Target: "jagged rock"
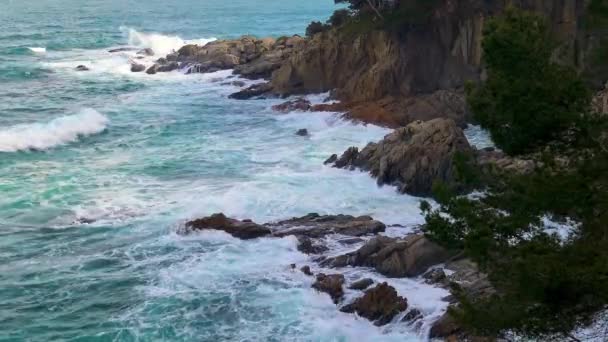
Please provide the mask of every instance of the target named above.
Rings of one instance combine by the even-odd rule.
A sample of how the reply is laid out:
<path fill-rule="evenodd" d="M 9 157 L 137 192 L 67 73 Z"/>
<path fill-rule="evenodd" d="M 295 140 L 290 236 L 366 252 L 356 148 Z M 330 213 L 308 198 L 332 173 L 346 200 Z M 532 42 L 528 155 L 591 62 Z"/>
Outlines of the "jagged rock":
<path fill-rule="evenodd" d="M 316 281 L 313 283 L 312 287 L 322 292 L 328 293 L 332 299 L 335 304 L 339 303 L 342 299 L 344 294 L 343 287 L 345 280 L 343 274 L 335 274 L 327 275 L 323 273 L 317 274 Z"/>
<path fill-rule="evenodd" d="M 287 113 L 295 111 L 307 111 L 311 109 L 311 102 L 304 98 L 296 98 L 298 99 L 288 101 L 281 104 L 272 106 L 272 110 L 283 113 Z"/>
<path fill-rule="evenodd" d="M 146 70 L 146 73 L 151 75 L 156 74 L 159 67 L 159 65 L 157 64 L 155 64 L 151 66 Z"/>
<path fill-rule="evenodd" d="M 271 86 L 267 83 L 260 83 L 251 86 L 238 92 L 229 95 L 229 98 L 241 100 L 248 99 L 261 96 L 271 91 Z"/>
<path fill-rule="evenodd" d="M 458 334 L 462 329 L 452 316 L 447 311 L 444 315 L 435 322 L 433 324 L 430 330 L 430 334 L 429 336 L 431 339 L 436 338 L 446 338 Z"/>
<path fill-rule="evenodd" d="M 456 154 L 471 155 L 473 152 L 462 130 L 451 119 L 435 119 L 427 122 L 415 122 L 405 127 L 397 129 L 378 143 L 369 143 L 361 152 L 355 147 L 350 148 L 334 163 L 334 167 L 345 168 L 359 168 L 368 172 L 381 184 L 397 185 L 401 192 L 422 196 L 431 195 L 433 184 L 440 182 L 449 185 L 458 185 L 455 163 Z"/>
<path fill-rule="evenodd" d="M 323 245 L 317 243 L 313 243 L 313 242 L 310 238 L 303 236 L 299 236 L 298 238 L 298 242 L 297 249 L 303 253 L 308 254 L 320 254 L 328 250 L 328 248 Z"/>
<path fill-rule="evenodd" d="M 374 281 L 370 278 L 364 278 L 352 283 L 349 287 L 349 289 L 358 290 L 364 290 L 366 289 L 374 283 Z"/>
<path fill-rule="evenodd" d="M 313 213 L 305 216 L 270 224 L 276 230 L 274 235 L 280 237 L 291 235 L 302 236 L 313 238 L 317 238 L 332 234 L 340 234 L 352 236 L 361 236 L 371 234 L 376 234 L 385 230 L 386 226 L 381 222 L 373 220 L 371 217 L 367 216 L 354 217 L 349 215 L 327 215 L 323 216 Z"/>
<path fill-rule="evenodd" d="M 423 277 L 427 283 L 432 284 L 438 284 L 444 282 L 447 278 L 447 277 L 443 269 L 437 268 L 429 271 L 423 275 Z"/>
<path fill-rule="evenodd" d="M 87 67 L 83 65 L 78 65 L 75 69 L 78 71 L 88 71 L 91 70 Z"/>
<path fill-rule="evenodd" d="M 451 255 L 448 251 L 428 239 L 423 234 L 411 236 L 403 240 L 380 236 L 373 238 L 357 251 L 324 260 L 320 265 L 331 267 L 360 266 L 373 267 L 381 274 L 392 277 L 414 277 L 423 274 L 429 267 L 446 261 Z"/>
<path fill-rule="evenodd" d="M 153 49 L 149 48 L 145 48 L 140 50 L 136 53 L 139 55 L 150 56 L 154 56 L 155 53 Z"/>
<path fill-rule="evenodd" d="M 419 320 L 423 318 L 423 314 L 418 309 L 414 308 L 413 308 L 403 317 L 402 321 L 407 322 L 413 322 Z"/>
<path fill-rule="evenodd" d="M 190 221 L 185 224 L 186 232 L 201 230 L 220 230 L 240 239 L 252 239 L 269 235 L 271 234 L 271 230 L 268 228 L 254 223 L 249 220 L 240 221 L 235 219 L 228 218 L 223 213 L 218 213 L 207 217 Z"/>
<path fill-rule="evenodd" d="M 354 169 L 356 164 L 358 163 L 357 159 L 359 156 L 359 149 L 356 147 L 349 147 L 334 163 L 334 167 L 338 168 L 342 168 L 349 167 L 353 169 Z"/>
<path fill-rule="evenodd" d="M 141 72 L 146 70 L 146 66 L 141 64 L 135 63 L 131 63 L 131 72 Z"/>
<path fill-rule="evenodd" d="M 296 131 L 296 135 L 301 136 L 308 136 L 309 134 L 309 133 L 307 129 L 298 129 L 300 130 Z"/>
<path fill-rule="evenodd" d="M 324 161 L 324 165 L 327 165 L 335 163 L 338 159 L 338 158 L 337 154 L 332 154 L 329 158 Z"/>
<path fill-rule="evenodd" d="M 375 325 L 379 326 L 387 324 L 397 315 L 407 309 L 408 304 L 406 299 L 399 296 L 396 290 L 385 282 L 365 292 L 364 296 L 357 299 L 352 303 L 344 306 L 339 310 L 349 313 L 356 312 L 359 316 L 364 317 L 374 322 Z"/>
<path fill-rule="evenodd" d="M 175 60 L 189 66 L 188 69 L 190 73 L 202 73 L 211 72 L 219 70 L 234 69 L 234 73 L 250 79 L 267 78 L 271 76 L 272 72 L 279 68 L 283 62 L 292 52 L 296 45 L 289 47 L 282 45 L 277 45 L 273 38 L 266 38 L 260 39 L 250 36 L 245 36 L 232 40 L 220 40 L 209 43 L 203 46 L 193 45 L 186 45 L 178 50 Z"/>
<path fill-rule="evenodd" d="M 306 275 L 311 276 L 313 276 L 313 272 L 312 274 L 311 270 L 309 266 L 304 266 L 299 270 L 302 270 L 300 271 Z"/>

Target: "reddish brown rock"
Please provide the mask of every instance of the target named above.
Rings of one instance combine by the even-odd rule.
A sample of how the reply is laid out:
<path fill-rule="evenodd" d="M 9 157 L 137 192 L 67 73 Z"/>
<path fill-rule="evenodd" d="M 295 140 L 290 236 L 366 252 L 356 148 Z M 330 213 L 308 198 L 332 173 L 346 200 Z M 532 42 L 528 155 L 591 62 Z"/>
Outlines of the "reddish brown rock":
<path fill-rule="evenodd" d="M 259 225 L 248 220 L 239 221 L 239 220 L 228 218 L 223 213 L 218 213 L 207 217 L 187 222 L 185 226 L 187 232 L 202 230 L 221 230 L 233 236 L 244 240 L 258 238 L 272 234 L 269 228 Z"/>
<path fill-rule="evenodd" d="M 322 292 L 328 293 L 332 299 L 335 304 L 339 303 L 342 299 L 344 294 L 343 287 L 345 280 L 343 274 L 334 274 L 328 275 L 321 273 L 317 275 L 315 283 L 313 283 L 312 287 Z"/>
<path fill-rule="evenodd" d="M 360 316 L 364 317 L 374 322 L 374 324 L 379 326 L 387 324 L 397 315 L 407 309 L 408 304 L 406 299 L 398 295 L 397 291 L 386 283 L 382 283 L 371 289 L 366 291 L 363 297 L 358 298 L 352 303 L 341 308 L 341 311 L 350 313 L 355 312 Z"/>

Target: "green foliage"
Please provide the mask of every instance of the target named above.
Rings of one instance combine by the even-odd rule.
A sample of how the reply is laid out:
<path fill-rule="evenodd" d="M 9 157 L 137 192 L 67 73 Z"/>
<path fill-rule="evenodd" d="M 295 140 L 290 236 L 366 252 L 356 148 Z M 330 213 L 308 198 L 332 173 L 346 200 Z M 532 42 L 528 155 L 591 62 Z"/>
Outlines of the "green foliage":
<path fill-rule="evenodd" d="M 311 37 L 318 33 L 320 33 L 326 31 L 329 27 L 329 26 L 318 21 L 312 21 L 307 27 L 305 33 L 307 37 Z"/>
<path fill-rule="evenodd" d="M 437 186 L 441 206 L 434 210 L 427 202 L 420 205 L 426 219 L 425 232 L 429 238 L 449 248 L 461 250 L 486 272 L 497 293 L 489 297 L 471 298 L 464 292 L 458 293 L 461 305 L 451 313 L 473 333 L 488 336 L 501 336 L 507 331 L 542 340 L 558 336 L 572 340 L 571 331 L 590 323 L 594 315 L 608 307 L 608 190 L 608 117 L 590 113 L 588 91 L 573 70 L 549 62 L 553 48 L 544 22 L 540 17 L 511 8 L 504 16 L 491 20 L 486 28 L 483 46 L 488 74 L 487 80 L 479 86 L 467 84 L 468 102 L 477 119 L 490 131 L 495 142 L 511 154 L 543 149 L 536 157 L 543 165 L 529 174 L 504 175 L 499 182 L 492 182 L 481 197 L 457 197 L 442 185 Z M 578 223 L 568 239 L 563 240 L 547 232 L 543 216 L 563 220 L 568 217 Z M 479 177 L 464 159 L 455 163 L 463 183 L 478 184 Z"/>
<path fill-rule="evenodd" d="M 479 86 L 468 87 L 467 92 L 469 105 L 475 117 L 483 127 L 489 130 L 495 143 L 509 154 L 518 154 L 534 150 L 540 145 L 559 138 L 564 132 L 577 124 L 582 113 L 586 111 L 590 102 L 589 92 L 582 80 L 573 69 L 552 63 L 550 57 L 553 46 L 544 20 L 539 16 L 516 9 L 510 9 L 502 16 L 490 20 L 485 28 L 483 45 L 484 59 L 487 69 L 487 80 Z"/>

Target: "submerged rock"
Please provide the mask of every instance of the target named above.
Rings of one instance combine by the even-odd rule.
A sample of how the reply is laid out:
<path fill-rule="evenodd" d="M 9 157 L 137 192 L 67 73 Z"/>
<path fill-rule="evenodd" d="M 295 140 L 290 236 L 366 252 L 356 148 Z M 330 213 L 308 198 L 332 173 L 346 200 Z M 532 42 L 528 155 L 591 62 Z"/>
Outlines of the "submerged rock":
<path fill-rule="evenodd" d="M 154 50 L 150 48 L 145 48 L 140 50 L 136 53 L 139 55 L 150 56 L 154 56 L 155 54 Z"/>
<path fill-rule="evenodd" d="M 370 278 L 363 278 L 365 279 L 361 279 L 353 283 L 349 286 L 349 289 L 358 290 L 364 290 L 373 284 L 375 282 Z"/>
<path fill-rule="evenodd" d="M 430 267 L 446 261 L 452 255 L 448 251 L 428 239 L 423 235 L 414 235 L 402 240 L 381 236 L 376 237 L 367 242 L 363 247 L 354 252 L 326 259 L 320 264 L 330 267 L 361 266 L 373 267 L 381 274 L 392 277 L 414 277 L 423 274 Z"/>
<path fill-rule="evenodd" d="M 402 128 L 397 129 L 378 143 L 369 143 L 361 152 L 355 147 L 348 148 L 346 152 L 334 162 L 334 166 L 340 168 L 361 169 L 370 172 L 380 185 L 387 184 L 398 186 L 401 192 L 422 196 L 431 195 L 433 184 L 440 182 L 449 185 L 458 185 L 455 161 L 457 154 L 465 155 L 471 155 L 473 151 L 468 142 L 462 130 L 451 119 L 435 119 L 427 122 L 416 122 Z"/>
<path fill-rule="evenodd" d="M 75 68 L 76 70 L 77 71 L 89 71 L 90 69 L 84 65 L 79 65 Z"/>
<path fill-rule="evenodd" d="M 335 274 L 327 275 L 323 273 L 317 274 L 316 280 L 313 284 L 312 287 L 318 290 L 318 291 L 328 293 L 332 299 L 335 304 L 339 303 L 342 299 L 344 294 L 343 287 L 345 280 L 344 276 L 341 274 Z"/>
<path fill-rule="evenodd" d="M 240 221 L 235 219 L 228 218 L 223 213 L 218 213 L 207 217 L 187 222 L 185 226 L 187 231 L 210 230 L 220 230 L 240 239 L 252 239 L 269 235 L 271 234 L 270 229 L 247 220 Z"/>
<path fill-rule="evenodd" d="M 364 296 L 357 299 L 352 303 L 344 306 L 340 310 L 343 312 L 351 313 L 356 312 L 359 316 L 364 317 L 374 322 L 375 325 L 379 326 L 387 324 L 397 315 L 407 309 L 408 304 L 406 299 L 398 295 L 396 290 L 385 282 L 365 292 Z"/>
<path fill-rule="evenodd" d="M 108 50 L 109 53 L 125 52 L 138 50 L 136 49 L 138 48 L 133 47 L 121 47 L 123 48 L 119 48 Z"/>
<path fill-rule="evenodd" d="M 301 136 L 308 136 L 309 134 L 309 133 L 307 129 L 298 129 L 300 130 L 296 131 L 296 135 Z"/>
<path fill-rule="evenodd" d="M 301 271 L 301 272 L 305 274 L 305 275 L 312 276 L 313 274 L 309 266 L 304 266 L 300 269 Z"/>
<path fill-rule="evenodd" d="M 356 217 L 348 215 L 325 215 L 323 216 L 313 213 L 299 218 L 295 218 L 270 224 L 274 228 L 277 230 L 274 235 L 279 237 L 291 235 L 304 236 L 311 238 L 317 238 L 332 234 L 340 234 L 352 236 L 361 236 L 371 234 L 376 234 L 384 231 L 386 227 L 383 223 L 375 220 L 368 216 L 364 216 Z"/>

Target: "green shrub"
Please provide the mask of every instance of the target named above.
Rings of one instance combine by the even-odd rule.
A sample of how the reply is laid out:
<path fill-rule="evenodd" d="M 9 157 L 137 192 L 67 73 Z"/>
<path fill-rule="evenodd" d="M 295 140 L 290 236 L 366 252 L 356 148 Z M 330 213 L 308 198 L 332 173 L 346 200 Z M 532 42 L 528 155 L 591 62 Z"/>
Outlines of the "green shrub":
<path fill-rule="evenodd" d="M 468 102 L 475 117 L 482 126 L 489 130 L 495 143 L 506 152 L 510 154 L 518 154 L 532 151 L 540 145 L 559 138 L 567 130 L 575 126 L 589 106 L 590 100 L 589 92 L 582 80 L 573 69 L 552 63 L 550 58 L 553 46 L 543 17 L 516 9 L 508 9 L 504 15 L 490 20 L 485 28 L 483 46 L 484 60 L 487 71 L 487 80 L 479 86 L 469 86 L 467 90 Z"/>

